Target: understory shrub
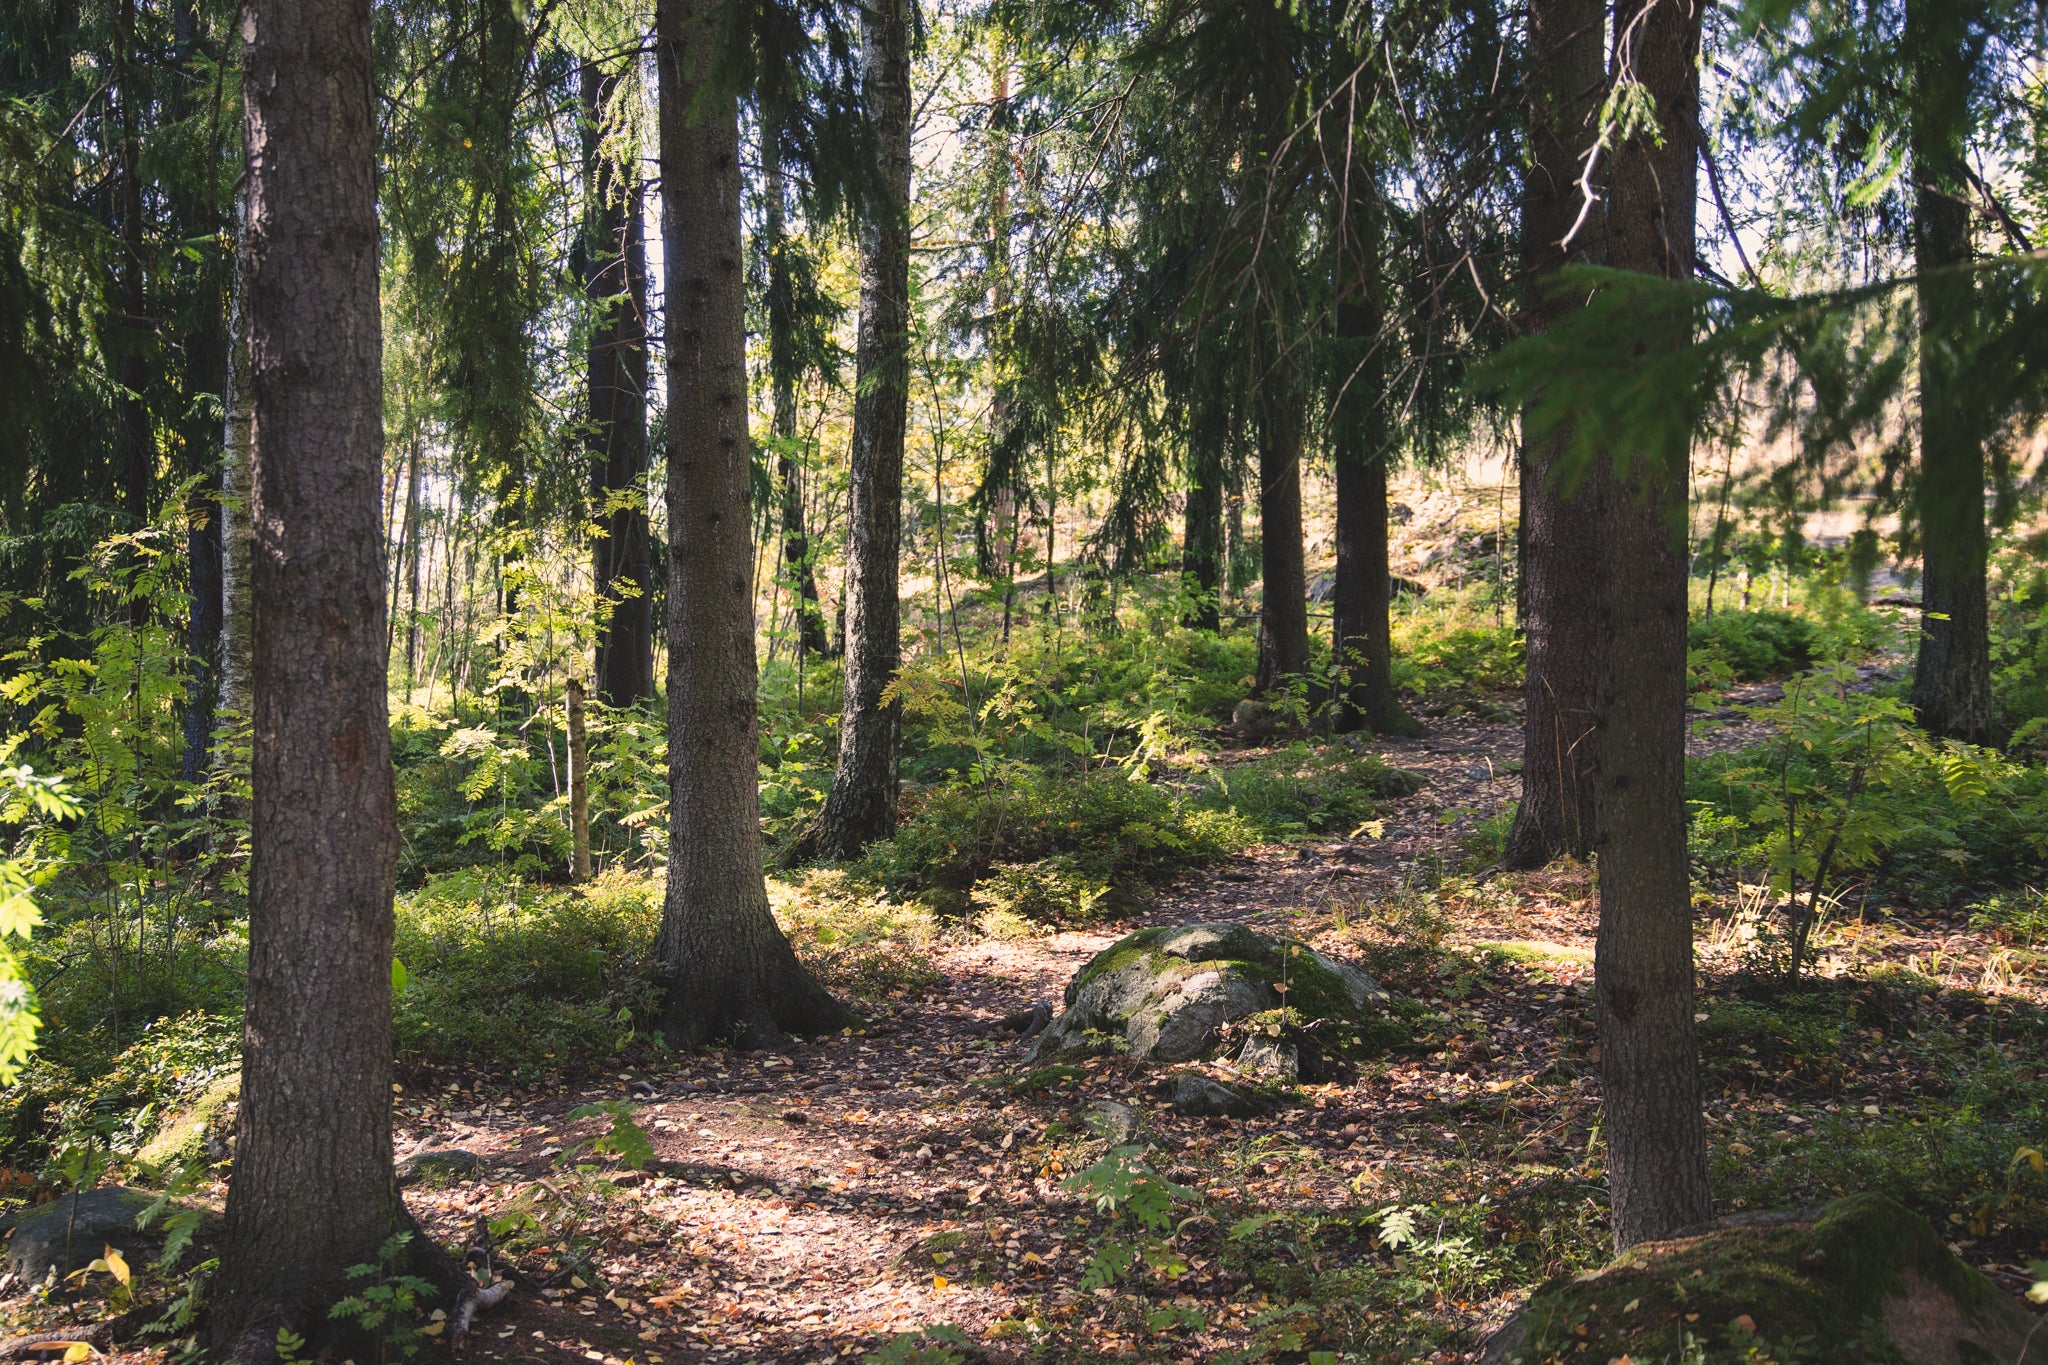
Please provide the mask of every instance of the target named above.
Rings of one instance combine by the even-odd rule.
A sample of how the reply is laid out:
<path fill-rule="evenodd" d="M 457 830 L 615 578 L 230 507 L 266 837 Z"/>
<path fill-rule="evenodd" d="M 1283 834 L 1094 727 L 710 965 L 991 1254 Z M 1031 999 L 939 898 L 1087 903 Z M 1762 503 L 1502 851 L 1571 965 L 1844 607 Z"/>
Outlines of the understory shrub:
<path fill-rule="evenodd" d="M 1781 610 L 1763 610 L 1754 612 L 1726 611 L 1691 623 L 1688 629 L 1689 662 L 1694 675 L 1711 674 L 1718 663 L 1737 681 L 1752 682 L 1782 676 L 1805 669 L 1815 662 L 1820 644 L 1819 631 L 1809 619 Z"/>
<path fill-rule="evenodd" d="M 546 889 L 489 870 L 465 869 L 436 877 L 398 902 L 396 951 L 407 981 L 393 1005 L 397 1052 L 402 1061 L 462 1062 L 535 1070 L 613 1054 L 632 1045 L 653 1013 L 652 950 L 663 904 L 659 879 L 618 871 L 606 873 L 578 892 Z"/>
<path fill-rule="evenodd" d="M 896 837 L 875 846 L 852 870 L 857 879 L 877 885 L 898 899 L 923 895 L 944 911 L 964 912 L 969 892 L 997 866 L 1018 867 L 1065 854 L 1058 874 L 1102 885 L 1110 896 L 1126 895 L 1186 868 L 1215 863 L 1258 841 L 1250 824 L 1227 811 L 1200 807 L 1162 786 L 1113 770 L 1072 777 L 1025 772 L 1012 781 L 985 789 L 957 785 L 907 799 Z"/>
<path fill-rule="evenodd" d="M 1266 837 L 1277 838 L 1306 833 L 1349 832 L 1375 814 L 1381 801 L 1408 796 L 1420 789 L 1423 780 L 1413 773 L 1389 765 L 1374 754 L 1357 752 L 1342 744 L 1319 749 L 1299 742 L 1279 752 L 1246 762 L 1215 767 L 1193 799 L 1198 808 L 1231 814 Z"/>

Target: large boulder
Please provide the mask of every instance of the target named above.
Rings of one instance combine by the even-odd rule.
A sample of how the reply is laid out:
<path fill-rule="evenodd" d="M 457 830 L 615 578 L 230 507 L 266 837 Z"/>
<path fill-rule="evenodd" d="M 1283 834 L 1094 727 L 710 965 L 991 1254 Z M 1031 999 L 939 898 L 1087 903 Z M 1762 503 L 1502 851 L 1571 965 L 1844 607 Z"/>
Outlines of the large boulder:
<path fill-rule="evenodd" d="M 1068 983 L 1064 1010 L 1040 1036 L 1030 1058 L 1035 1062 L 1074 1052 L 1100 1051 L 1119 1040 L 1133 1060 L 1170 1064 L 1196 1060 L 1212 1048 L 1222 1025 L 1286 1006 L 1301 1023 L 1332 1019 L 1369 1026 L 1390 998 L 1365 971 L 1322 955 L 1296 940 L 1261 933 L 1239 923 L 1153 927 L 1125 937 L 1096 956 Z"/>
<path fill-rule="evenodd" d="M 55 1267 L 59 1280 L 101 1256 L 105 1247 L 112 1246 L 134 1265 L 148 1259 L 161 1242 L 161 1218 L 147 1231 L 137 1228 L 136 1218 L 157 1199 L 154 1194 L 118 1186 L 106 1186 L 61 1197 L 22 1212 L 14 1218 L 5 1256 L 5 1267 L 17 1274 L 19 1284 L 39 1284 Z"/>
<path fill-rule="evenodd" d="M 1547 1284 L 1485 1345 L 1481 1365 L 1524 1365 L 1621 1359 L 1720 1362 L 1794 1359 L 1819 1365 L 1961 1365 L 2019 1361 L 2038 1319 L 1949 1250 L 1926 1220 L 1881 1194 L 1858 1194 L 1838 1200 L 1813 1214 L 1769 1216 L 1725 1224 L 1704 1235 L 1634 1246 L 1604 1270 Z"/>

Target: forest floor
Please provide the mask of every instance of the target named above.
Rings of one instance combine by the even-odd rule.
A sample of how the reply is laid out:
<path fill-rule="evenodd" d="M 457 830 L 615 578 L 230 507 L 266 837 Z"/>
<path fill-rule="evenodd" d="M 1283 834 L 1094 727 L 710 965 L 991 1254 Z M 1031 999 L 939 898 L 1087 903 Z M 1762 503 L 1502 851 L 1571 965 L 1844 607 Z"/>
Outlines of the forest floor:
<path fill-rule="evenodd" d="M 936 984 L 869 1004 L 864 1031 L 775 1053 L 687 1054 L 662 1071 L 624 1070 L 565 1088 L 513 1088 L 487 1073 L 411 1072 L 397 1101 L 399 1154 L 456 1146 L 482 1159 L 472 1173 L 413 1185 L 408 1202 L 436 1237 L 467 1246 L 481 1218 L 499 1223 L 512 1299 L 479 1320 L 462 1353 L 485 1361 L 816 1362 L 857 1360 L 901 1334 L 950 1323 L 981 1358 L 1087 1360 L 1305 1359 L 1304 1348 L 1353 1350 L 1366 1359 L 1459 1361 L 1535 1282 L 1597 1261 L 1604 1232 L 1597 1140 L 1598 1074 L 1589 991 L 1595 919 L 1591 870 L 1576 864 L 1511 878 L 1472 866 L 1473 832 L 1516 795 L 1517 725 L 1440 717 L 1422 738 L 1374 744 L 1387 761 L 1427 779 L 1419 794 L 1387 804 L 1378 836 L 1270 846 L 1164 889 L 1126 921 L 1033 939 L 940 942 Z M 1295 934 L 1341 956 L 1371 944 L 1416 947 L 1389 985 L 1433 1010 L 1414 1043 L 1343 1083 L 1303 1086 L 1294 1105 L 1248 1120 L 1183 1118 L 1154 1096 L 1150 1075 L 1114 1057 L 1033 1074 L 1022 1042 L 998 1021 L 1061 993 L 1089 956 L 1143 924 L 1227 921 Z M 1717 1173 L 1887 1122 L 1948 1087 L 1887 1029 L 1825 1056 L 1782 1046 L 1778 1019 L 1752 1033 L 1702 1031 Z M 1957 1027 L 1996 1039 L 2001 1010 L 2042 1003 L 2028 979 L 1991 981 L 1998 948 L 1949 916 L 1892 914 L 1828 927 L 1816 976 L 1853 994 L 1885 963 L 1939 976 L 1936 1004 Z M 1062 1180 L 1104 1153 L 1083 1112 L 1100 1099 L 1133 1107 L 1153 1166 L 1188 1191 L 1175 1215 L 1184 1270 L 1084 1291 L 1078 1282 L 1107 1232 L 1103 1218 Z M 608 1125 L 571 1111 L 603 1101 L 631 1101 L 654 1156 L 637 1172 L 606 1158 L 559 1159 Z M 2031 1247 L 1992 1220 L 1956 1218 L 1954 1246 L 2008 1287 L 2024 1289 Z M 1744 1018 L 1730 936 L 1708 924 L 1702 1011 Z M 1422 1209 L 1440 1224 L 1429 1265 L 1371 1235 L 1390 1205 Z M 1762 729 L 1738 708 L 1770 696 L 1755 687 L 1695 726 L 1698 749 L 1755 741 Z M 1442 1234 L 1451 1216 L 1473 1237 Z"/>
<path fill-rule="evenodd" d="M 529 1211 L 554 1237 L 509 1267 L 522 1284 L 511 1307 L 481 1322 L 471 1353 L 488 1360 L 815 1362 L 857 1359 L 895 1334 L 950 1323 L 990 1359 L 1023 1358 L 1038 1344 L 1060 1359 L 1207 1359 L 1229 1350 L 1298 1361 L 1302 1345 L 1340 1344 L 1391 1359 L 1458 1359 L 1533 1280 L 1444 1276 L 1409 1304 L 1318 1303 L 1309 1283 L 1348 1261 L 1392 1261 L 1388 1248 L 1318 1240 L 1315 1219 L 1355 1219 L 1391 1204 L 1492 1201 L 1490 1228 L 1554 1247 L 1535 1279 L 1576 1267 L 1570 1248 L 1602 1237 L 1597 1171 L 1589 1168 L 1599 1098 L 1588 994 L 1595 922 L 1590 871 L 1575 865 L 1514 879 L 1456 875 L 1470 831 L 1515 795 L 1516 726 L 1439 719 L 1424 738 L 1375 745 L 1388 760 L 1428 779 L 1420 794 L 1391 805 L 1380 837 L 1270 847 L 1167 890 L 1129 921 L 1032 940 L 941 946 L 938 984 L 873 1007 L 866 1032 L 773 1055 L 713 1053 L 568 1094 L 494 1098 L 451 1081 L 404 1098 L 400 1149 L 458 1145 L 485 1158 L 481 1177 L 413 1195 L 413 1205 L 453 1242 L 482 1214 Z M 1093 1060 L 1073 1076 L 1030 1077 L 1022 1063 L 1029 1044 L 993 1027 L 1007 1015 L 1049 1001 L 1094 953 L 1143 924 L 1239 920 L 1342 952 L 1426 890 L 1455 922 L 1440 954 L 1397 986 L 1438 1010 L 1430 1039 L 1347 1083 L 1303 1087 L 1298 1106 L 1252 1120 L 1182 1118 L 1153 1097 L 1147 1074 L 1116 1059 Z M 1881 1045 L 1832 1077 L 1765 1067 L 1747 1041 L 1706 1059 L 1712 1142 L 1735 1155 L 1801 1141 L 1822 1123 L 1872 1123 L 1943 1079 L 1917 1074 Z M 1103 1232 L 1100 1218 L 1060 1181 L 1104 1150 L 1080 1116 L 1097 1099 L 1135 1107 L 1156 1168 L 1191 1191 L 1180 1236 L 1186 1273 L 1086 1292 L 1076 1286 Z M 1997 950 L 1943 915 L 1892 916 L 1828 933 L 1818 975 L 1848 981 L 1882 963 L 1941 966 L 1981 1014 L 1997 1005 L 1974 991 Z M 656 1152 L 644 1173 L 566 1177 L 552 1164 L 558 1150 L 604 1130 L 604 1120 L 567 1118 L 576 1105 L 630 1097 L 654 1089 L 638 1110 Z M 2022 1289 L 2024 1252 L 1989 1226 L 1955 1244 L 1997 1279 Z M 1754 741 L 1758 727 L 1732 709 L 1700 726 L 1696 746 Z M 1255 1255 L 1228 1234 L 1246 1217 L 1280 1214 L 1281 1238 Z"/>

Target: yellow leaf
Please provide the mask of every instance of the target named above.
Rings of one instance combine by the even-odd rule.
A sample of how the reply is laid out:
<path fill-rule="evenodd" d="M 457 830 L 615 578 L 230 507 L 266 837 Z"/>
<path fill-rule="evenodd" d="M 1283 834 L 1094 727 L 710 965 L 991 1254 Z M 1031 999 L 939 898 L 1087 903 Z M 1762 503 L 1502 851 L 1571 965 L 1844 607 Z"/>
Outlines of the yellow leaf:
<path fill-rule="evenodd" d="M 66 1349 L 63 1358 L 64 1365 L 77 1365 L 77 1363 L 89 1360 L 93 1354 L 93 1348 L 86 1342 L 72 1342 L 66 1344 Z"/>
<path fill-rule="evenodd" d="M 423 1335 L 436 1336 L 442 1333 L 446 1326 L 446 1322 L 430 1322 L 419 1329 Z"/>
<path fill-rule="evenodd" d="M 105 1246 L 104 1251 L 105 1269 L 125 1288 L 131 1284 L 131 1271 L 121 1253 L 111 1246 Z"/>
<path fill-rule="evenodd" d="M 569 1282 L 572 1288 L 580 1290 L 589 1288 L 588 1283 L 579 1276 L 572 1274 Z"/>
<path fill-rule="evenodd" d="M 933 1288 L 935 1292 L 944 1292 L 948 1287 L 950 1282 L 944 1275 L 935 1275 L 933 1281 Z"/>

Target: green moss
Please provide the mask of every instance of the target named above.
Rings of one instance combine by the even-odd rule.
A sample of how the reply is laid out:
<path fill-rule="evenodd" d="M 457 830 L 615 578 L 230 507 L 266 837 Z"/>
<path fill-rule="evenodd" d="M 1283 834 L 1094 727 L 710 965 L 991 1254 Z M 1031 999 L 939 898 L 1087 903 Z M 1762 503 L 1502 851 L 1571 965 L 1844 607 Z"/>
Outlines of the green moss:
<path fill-rule="evenodd" d="M 1038 1068 L 1022 1075 L 995 1082 L 1010 1094 L 1022 1096 L 1076 1084 L 1082 1079 L 1084 1074 L 1079 1067 L 1065 1064 L 1056 1064 Z"/>
<path fill-rule="evenodd" d="M 2002 1298 L 1995 1286 L 1951 1254 L 1926 1220 L 1881 1194 L 1858 1194 L 1831 1203 L 1815 1220 L 1730 1228 L 1676 1243 L 1652 1243 L 1633 1249 L 1598 1274 L 1548 1285 L 1535 1295 L 1519 1319 L 1522 1335 L 1518 1346 L 1492 1358 L 1524 1365 L 1629 1357 L 1636 1360 L 1900 1362 L 1906 1359 L 1885 1326 L 1885 1304 L 1912 1274 L 1976 1318 L 1989 1313 Z"/>
<path fill-rule="evenodd" d="M 206 1135 L 222 1117 L 228 1105 L 239 1097 L 240 1075 L 236 1073 L 215 1080 L 167 1122 L 137 1154 L 140 1161 L 159 1166 L 174 1160 L 189 1165 L 203 1160 L 207 1152 Z"/>

